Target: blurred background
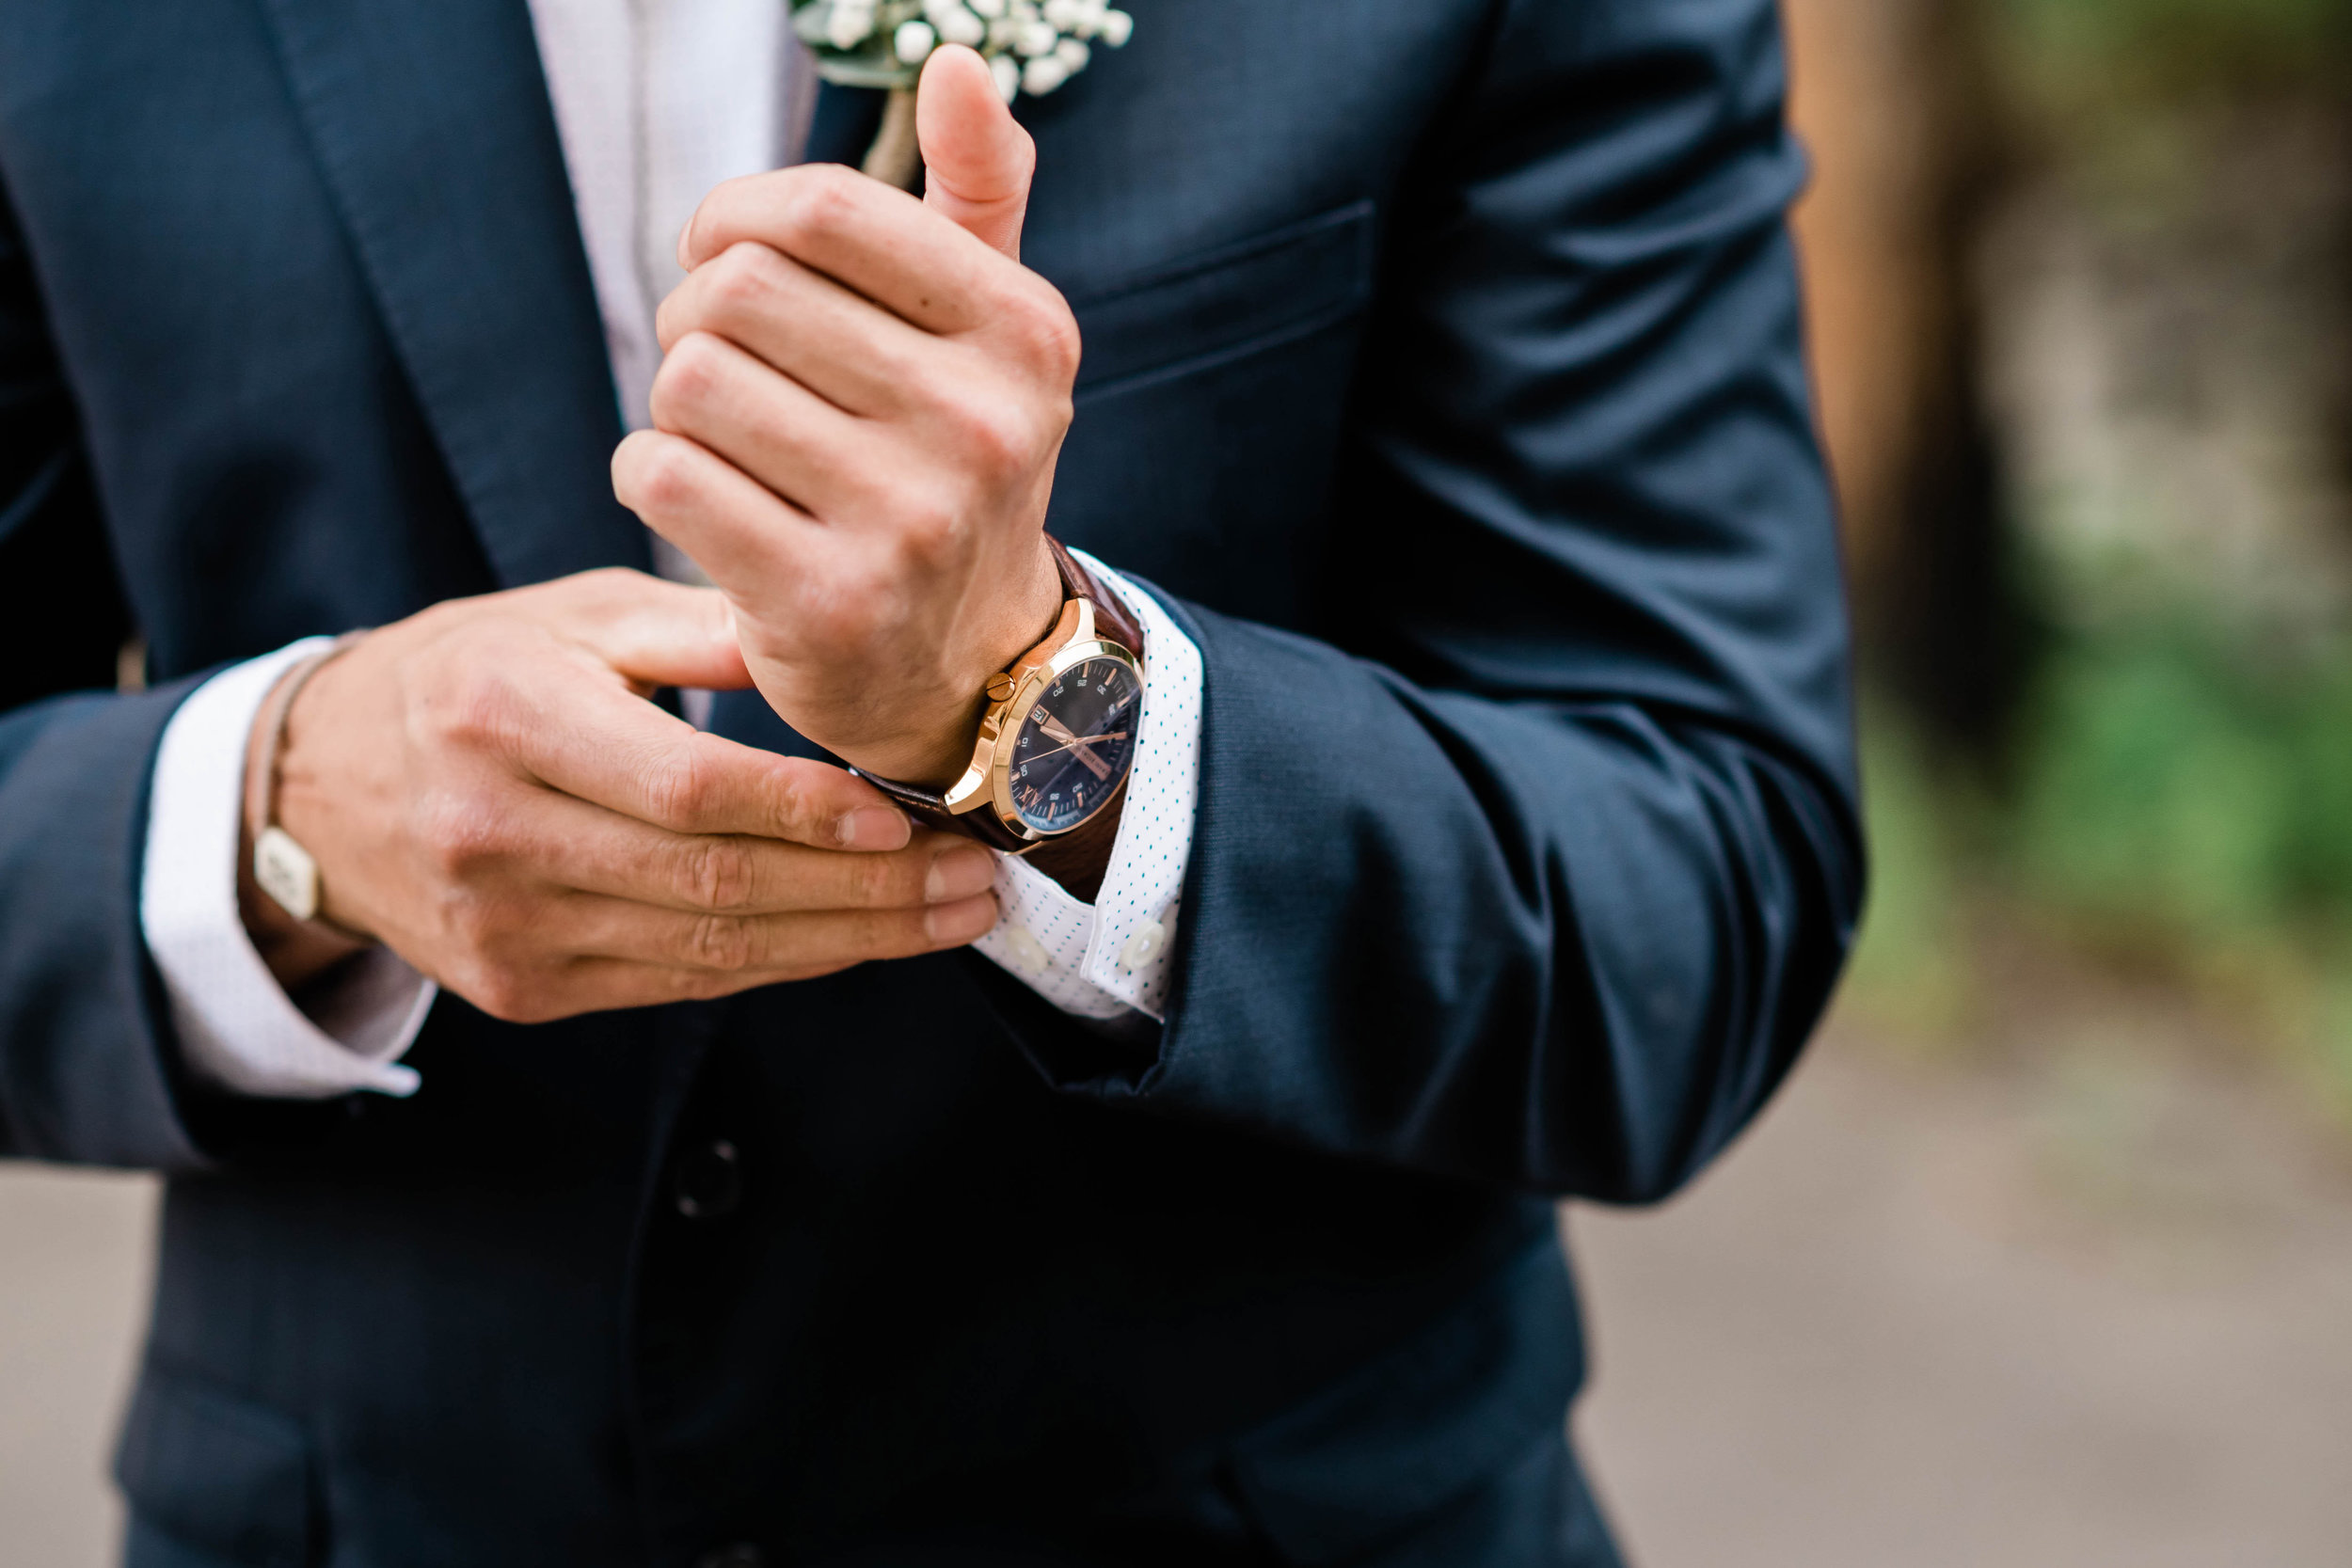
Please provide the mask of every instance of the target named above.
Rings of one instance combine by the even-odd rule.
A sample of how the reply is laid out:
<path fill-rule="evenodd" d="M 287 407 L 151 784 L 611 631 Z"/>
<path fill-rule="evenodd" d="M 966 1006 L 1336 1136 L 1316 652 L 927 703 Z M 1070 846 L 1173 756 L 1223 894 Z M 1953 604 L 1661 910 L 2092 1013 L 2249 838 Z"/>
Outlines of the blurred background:
<path fill-rule="evenodd" d="M 1821 1041 L 1760 1127 L 1691 1194 L 1657 1213 L 1566 1213 L 1582 1261 L 1597 1366 L 1579 1431 L 1632 1554 L 1645 1565 L 2329 1566 L 2352 1562 L 2352 0 L 1788 0 L 1797 120 L 1819 171 L 1800 215 L 1822 419 L 1842 497 L 1865 673 L 1864 724 L 1877 886 L 1855 969 Z M 153 1192 L 143 1179 L 0 1168 L 0 1568 L 97 1568 L 117 1529 L 103 1464 L 142 1310 Z"/>

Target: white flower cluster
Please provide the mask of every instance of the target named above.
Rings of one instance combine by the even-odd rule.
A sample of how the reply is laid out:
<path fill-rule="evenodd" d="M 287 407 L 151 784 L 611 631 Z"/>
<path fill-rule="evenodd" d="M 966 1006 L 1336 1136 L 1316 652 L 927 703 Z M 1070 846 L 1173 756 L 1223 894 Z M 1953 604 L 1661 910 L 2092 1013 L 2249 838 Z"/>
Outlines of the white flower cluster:
<path fill-rule="evenodd" d="M 796 0 L 795 29 L 818 53 L 821 74 L 848 86 L 912 87 L 930 52 L 942 44 L 964 44 L 983 54 L 1002 95 L 1009 103 L 1023 90 L 1038 96 L 1054 91 L 1088 64 L 1093 46 L 1120 48 L 1132 34 L 1133 17 L 1101 0 Z"/>

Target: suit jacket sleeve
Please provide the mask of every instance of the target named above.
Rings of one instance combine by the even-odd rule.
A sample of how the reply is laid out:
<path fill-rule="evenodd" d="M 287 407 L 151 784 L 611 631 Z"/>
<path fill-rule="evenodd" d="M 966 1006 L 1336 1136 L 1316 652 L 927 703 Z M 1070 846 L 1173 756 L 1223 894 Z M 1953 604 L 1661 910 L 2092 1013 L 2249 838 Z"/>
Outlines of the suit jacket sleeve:
<path fill-rule="evenodd" d="M 115 652 L 130 629 L 71 399 L 49 340 L 29 258 L 0 191 L 0 1154 L 135 1166 L 183 1167 L 201 1161 L 177 1113 L 172 1067 L 158 1031 L 152 976 L 138 932 L 136 903 L 151 760 L 166 723 L 194 681 L 132 697 L 113 696 Z"/>
<path fill-rule="evenodd" d="M 1025 1049 L 1058 1086 L 1358 1156 L 1547 1192 L 1631 1200 L 1665 1193 L 1731 1137 L 1780 1080 L 1815 1023 L 1849 944 L 1864 879 L 1850 740 L 1846 628 L 1833 517 L 1804 388 L 1798 288 L 1783 212 L 1802 184 L 1802 156 L 1784 129 L 1781 38 L 1772 0 L 1534 0 L 1501 8 L 1477 67 L 1385 217 L 1384 266 L 1331 525 L 1318 639 L 1179 606 L 1207 659 L 1201 800 L 1168 1024 L 1131 1051 L 997 994 Z"/>

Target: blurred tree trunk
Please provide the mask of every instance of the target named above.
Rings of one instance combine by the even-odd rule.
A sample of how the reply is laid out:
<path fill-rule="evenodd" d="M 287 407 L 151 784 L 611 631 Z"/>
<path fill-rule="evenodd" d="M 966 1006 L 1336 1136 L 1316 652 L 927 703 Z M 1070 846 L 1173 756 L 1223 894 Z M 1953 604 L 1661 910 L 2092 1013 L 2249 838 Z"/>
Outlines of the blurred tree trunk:
<path fill-rule="evenodd" d="M 1980 393 L 1979 340 L 1969 260 L 2000 170 L 1998 126 L 1973 0 L 1786 0 L 1791 54 L 1793 122 L 1815 157 L 1816 180 L 1794 217 L 1805 277 L 1820 417 L 1840 498 L 1866 672 L 1907 699 L 1946 736 L 1981 749 L 1994 743 L 2024 675 L 2026 641 L 2003 521 L 1996 461 Z"/>

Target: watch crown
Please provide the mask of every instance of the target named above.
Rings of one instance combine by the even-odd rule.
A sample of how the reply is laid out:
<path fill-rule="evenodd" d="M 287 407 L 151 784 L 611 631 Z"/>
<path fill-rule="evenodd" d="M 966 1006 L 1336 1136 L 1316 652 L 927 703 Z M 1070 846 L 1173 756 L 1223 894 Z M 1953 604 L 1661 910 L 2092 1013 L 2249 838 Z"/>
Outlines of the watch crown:
<path fill-rule="evenodd" d="M 993 702 L 1004 702 L 1013 694 L 1014 683 L 1009 674 L 1000 672 L 990 677 L 985 689 L 987 697 Z"/>

